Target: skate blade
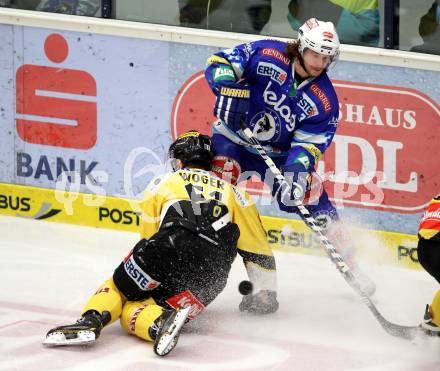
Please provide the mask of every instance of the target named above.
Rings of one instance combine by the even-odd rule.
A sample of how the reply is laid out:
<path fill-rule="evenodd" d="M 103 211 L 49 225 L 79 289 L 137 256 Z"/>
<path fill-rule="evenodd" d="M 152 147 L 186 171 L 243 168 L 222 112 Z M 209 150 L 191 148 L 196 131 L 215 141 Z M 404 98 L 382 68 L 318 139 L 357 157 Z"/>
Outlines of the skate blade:
<path fill-rule="evenodd" d="M 154 347 L 154 352 L 160 356 L 164 356 L 171 352 L 174 348 L 176 346 L 180 330 L 185 323 L 191 309 L 191 305 L 189 307 L 179 310 L 175 317 L 172 325 L 169 330 L 162 335 Z"/>
<path fill-rule="evenodd" d="M 67 338 L 63 332 L 59 331 L 48 334 L 46 338 L 43 342 L 43 345 L 48 346 L 55 346 L 78 345 L 85 345 L 89 344 L 94 343 L 96 339 L 95 336 L 95 332 L 91 331 L 84 330 L 77 333 L 75 338 Z"/>

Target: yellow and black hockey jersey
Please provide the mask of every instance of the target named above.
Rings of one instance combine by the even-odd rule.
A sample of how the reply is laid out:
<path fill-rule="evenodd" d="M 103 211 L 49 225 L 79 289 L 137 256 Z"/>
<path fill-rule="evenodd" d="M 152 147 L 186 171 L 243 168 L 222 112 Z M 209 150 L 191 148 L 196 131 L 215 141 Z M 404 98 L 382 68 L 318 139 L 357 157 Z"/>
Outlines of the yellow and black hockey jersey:
<path fill-rule="evenodd" d="M 275 261 L 264 230 L 256 207 L 253 201 L 247 193 L 207 171 L 196 169 L 185 168 L 156 178 L 149 185 L 145 193 L 144 199 L 141 204 L 142 211 L 141 226 L 141 238 L 150 238 L 158 231 L 165 213 L 169 206 L 177 201 L 197 198 L 205 200 L 216 200 L 227 206 L 229 214 L 230 221 L 238 225 L 240 232 L 240 236 L 237 243 L 237 251 L 243 258 L 250 279 L 253 283 L 255 292 L 262 290 L 276 290 Z"/>
<path fill-rule="evenodd" d="M 430 201 L 427 209 L 423 215 L 419 227 L 419 236 L 425 239 L 440 240 L 440 194 Z"/>

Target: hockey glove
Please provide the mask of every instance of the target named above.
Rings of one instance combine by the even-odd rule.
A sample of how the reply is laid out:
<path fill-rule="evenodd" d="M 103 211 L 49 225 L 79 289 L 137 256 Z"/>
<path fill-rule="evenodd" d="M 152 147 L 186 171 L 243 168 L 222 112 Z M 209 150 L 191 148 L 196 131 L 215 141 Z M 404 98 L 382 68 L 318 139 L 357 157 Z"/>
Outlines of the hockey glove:
<path fill-rule="evenodd" d="M 276 184 L 274 188 L 279 206 L 280 210 L 291 213 L 296 211 L 295 201 L 303 201 L 305 194 L 310 187 L 310 178 L 311 180 L 310 169 L 310 160 L 307 154 L 305 154 L 304 150 L 300 150 L 293 160 L 288 158 L 287 163 L 281 168 L 287 184 Z"/>
<path fill-rule="evenodd" d="M 245 295 L 239 305 L 239 309 L 241 312 L 246 311 L 257 314 L 267 314 L 276 312 L 278 310 L 279 304 L 277 300 L 276 301 L 277 294 L 275 291 L 267 290 L 260 290 L 257 294 L 253 294 Z"/>
<path fill-rule="evenodd" d="M 234 83 L 216 87 L 217 95 L 214 111 L 214 115 L 224 122 L 234 131 L 240 130 L 240 125 L 242 120 L 246 121 L 246 117 L 249 110 L 250 91 L 247 87 Z"/>
<path fill-rule="evenodd" d="M 308 189 L 310 174 L 302 169 L 304 171 L 297 171 L 300 169 L 292 169 L 292 167 L 284 168 L 283 171 L 286 181 L 286 183 L 278 186 L 277 195 L 277 201 L 279 205 L 280 210 L 291 213 L 297 212 L 296 207 L 297 201 L 303 201 L 305 193 Z"/>

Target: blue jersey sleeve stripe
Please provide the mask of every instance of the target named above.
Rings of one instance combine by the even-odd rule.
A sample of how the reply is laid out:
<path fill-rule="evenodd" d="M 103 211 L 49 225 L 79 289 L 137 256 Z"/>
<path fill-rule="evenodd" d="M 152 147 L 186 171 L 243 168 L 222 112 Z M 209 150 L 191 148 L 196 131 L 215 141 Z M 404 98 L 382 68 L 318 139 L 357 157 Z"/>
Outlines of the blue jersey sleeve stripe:
<path fill-rule="evenodd" d="M 298 130 L 294 132 L 293 141 L 293 143 L 298 142 L 306 142 L 316 144 L 326 144 L 328 140 L 327 136 L 319 134 L 316 134 L 300 130 Z"/>

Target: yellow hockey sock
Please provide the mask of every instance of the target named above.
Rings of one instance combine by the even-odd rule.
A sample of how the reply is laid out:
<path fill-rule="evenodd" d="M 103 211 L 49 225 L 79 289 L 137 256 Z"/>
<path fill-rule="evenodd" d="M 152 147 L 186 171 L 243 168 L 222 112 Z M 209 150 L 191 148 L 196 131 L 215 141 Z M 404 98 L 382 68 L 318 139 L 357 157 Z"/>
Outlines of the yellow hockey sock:
<path fill-rule="evenodd" d="M 435 295 L 431 304 L 430 308 L 430 312 L 432 316 L 432 320 L 434 324 L 440 327 L 440 290 L 438 290 Z"/>
<path fill-rule="evenodd" d="M 126 331 L 147 341 L 153 341 L 149 333 L 149 329 L 153 324 L 154 321 L 162 314 L 163 310 L 162 306 L 157 305 L 154 299 L 150 298 L 142 301 L 127 301 L 123 307 L 121 318 L 121 325 Z"/>
<path fill-rule="evenodd" d="M 120 317 L 122 312 L 122 307 L 126 300 L 124 296 L 120 292 L 115 285 L 112 278 L 110 278 L 101 285 L 93 296 L 89 300 L 85 307 L 83 309 L 81 313 L 83 314 L 90 310 L 94 310 L 102 314 L 105 310 L 111 313 L 111 319 L 108 324 L 112 323 Z"/>

